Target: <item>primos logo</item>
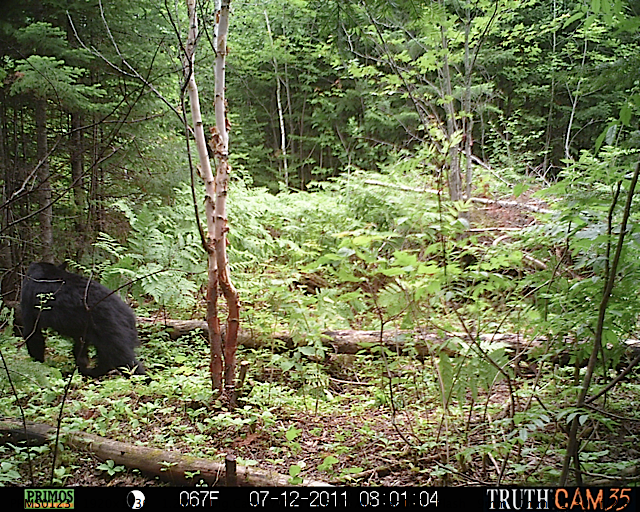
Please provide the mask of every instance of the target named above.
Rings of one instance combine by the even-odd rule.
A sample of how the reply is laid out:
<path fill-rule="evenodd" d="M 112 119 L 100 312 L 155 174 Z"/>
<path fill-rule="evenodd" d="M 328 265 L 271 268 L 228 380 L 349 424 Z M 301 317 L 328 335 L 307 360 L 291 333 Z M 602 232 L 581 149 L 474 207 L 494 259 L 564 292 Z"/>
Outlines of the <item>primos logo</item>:
<path fill-rule="evenodd" d="M 74 490 L 68 489 L 26 489 L 24 492 L 24 509 L 74 509 Z"/>

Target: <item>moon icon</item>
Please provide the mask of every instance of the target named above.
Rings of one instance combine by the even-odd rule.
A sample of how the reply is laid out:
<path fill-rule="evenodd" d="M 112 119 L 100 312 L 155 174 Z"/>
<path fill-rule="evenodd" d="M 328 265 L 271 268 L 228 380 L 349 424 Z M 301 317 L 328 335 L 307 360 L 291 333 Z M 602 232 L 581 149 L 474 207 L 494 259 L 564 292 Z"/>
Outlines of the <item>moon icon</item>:
<path fill-rule="evenodd" d="M 142 509 L 144 505 L 145 501 L 145 495 L 141 491 L 137 490 L 131 490 L 127 496 L 127 503 L 130 508 L 136 510 Z"/>

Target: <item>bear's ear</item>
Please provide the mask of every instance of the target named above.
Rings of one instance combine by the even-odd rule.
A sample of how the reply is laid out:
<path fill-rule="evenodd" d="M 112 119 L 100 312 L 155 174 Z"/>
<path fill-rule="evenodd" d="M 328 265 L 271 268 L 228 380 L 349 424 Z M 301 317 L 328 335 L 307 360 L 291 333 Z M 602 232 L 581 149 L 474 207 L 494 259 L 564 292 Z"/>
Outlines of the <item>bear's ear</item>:
<path fill-rule="evenodd" d="M 66 271 L 67 263 L 66 261 L 65 261 L 58 265 L 58 269 L 63 270 L 61 271 Z"/>

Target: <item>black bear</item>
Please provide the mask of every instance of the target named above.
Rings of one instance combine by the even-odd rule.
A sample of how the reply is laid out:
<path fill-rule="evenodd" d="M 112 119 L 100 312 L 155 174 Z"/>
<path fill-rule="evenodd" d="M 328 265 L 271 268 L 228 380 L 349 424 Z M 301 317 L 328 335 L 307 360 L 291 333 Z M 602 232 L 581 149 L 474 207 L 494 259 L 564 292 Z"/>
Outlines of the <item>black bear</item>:
<path fill-rule="evenodd" d="M 129 306 L 124 303 L 116 293 L 97 282 L 65 270 L 63 265 L 58 266 L 42 262 L 30 264 L 22 285 L 21 306 L 23 318 L 23 333 L 30 355 L 40 362 L 44 361 L 45 342 L 41 329 L 51 328 L 60 334 L 74 338 L 74 354 L 79 371 L 85 375 L 96 377 L 103 375 L 112 369 L 125 367 L 137 374 L 145 375 L 145 369 L 135 356 L 134 349 L 138 344 L 135 315 Z M 94 345 L 97 355 L 97 364 L 95 368 L 89 368 L 88 345 Z"/>

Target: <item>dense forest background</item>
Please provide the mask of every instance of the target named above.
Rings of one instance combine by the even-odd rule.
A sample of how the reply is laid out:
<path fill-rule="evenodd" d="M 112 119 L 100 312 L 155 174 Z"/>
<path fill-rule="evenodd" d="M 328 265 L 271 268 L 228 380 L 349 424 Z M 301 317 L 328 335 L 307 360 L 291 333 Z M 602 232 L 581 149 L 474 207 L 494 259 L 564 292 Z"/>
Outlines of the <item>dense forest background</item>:
<path fill-rule="evenodd" d="M 76 375 L 66 426 L 137 439 L 217 458 L 232 444 L 241 456 L 290 474 L 292 484 L 305 474 L 339 483 L 417 484 L 594 482 L 633 483 L 639 479 L 637 395 L 639 387 L 636 365 L 640 277 L 640 215 L 634 199 L 638 168 L 640 89 L 640 3 L 633 0 L 479 0 L 397 1 L 233 0 L 226 83 L 230 134 L 229 258 L 234 281 L 241 295 L 243 328 L 268 347 L 246 346 L 240 357 L 252 363 L 251 386 L 241 411 L 212 413 L 207 403 L 203 340 L 196 335 L 169 342 L 166 333 L 150 328 L 141 352 L 146 365 L 164 385 L 114 381 L 108 398 Z M 187 119 L 182 59 L 187 30 L 185 7 L 179 2 L 25 0 L 4 5 L 0 21 L 0 293 L 5 305 L 19 300 L 21 278 L 32 260 L 63 262 L 116 290 L 136 307 L 137 316 L 202 319 L 206 264 L 194 213 L 203 200 Z M 11 329 L 3 330 L 2 346 L 24 380 L 19 390 L 28 413 L 53 418 L 63 380 L 54 362 L 45 382 L 33 383 L 34 366 Z M 199 2 L 201 32 L 196 55 L 205 126 L 213 126 L 214 3 Z M 357 354 L 334 354 L 327 332 L 339 329 L 398 332 L 392 344 L 364 343 Z M 0 471 L 0 482 L 22 482 L 27 452 L 4 452 L 8 462 Z M 57 465 L 56 483 L 74 482 L 78 461 Z M 3 387 L 2 413 L 15 416 L 16 397 Z M 151 413 L 173 427 L 153 434 Z M 71 367 L 62 341 L 54 361 Z M 4 308 L 0 319 L 6 327 L 14 324 L 12 308 Z M 124 467 L 103 466 L 104 478 L 117 477 Z M 423 347 L 426 331 L 439 339 L 425 354 Z M 609 402 L 592 396 L 606 388 Z M 358 429 L 353 446 L 345 430 Z M 486 338 L 501 333 L 509 342 Z M 168 436 L 187 431 L 180 441 Z"/>

